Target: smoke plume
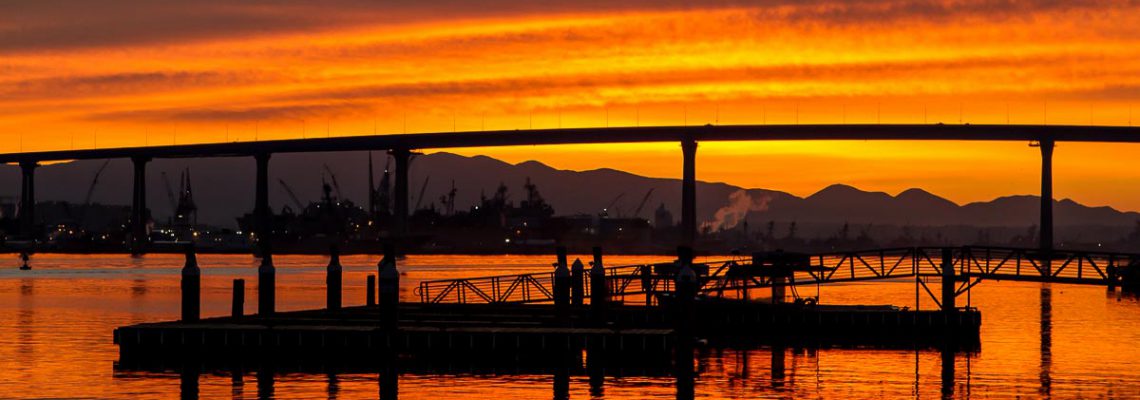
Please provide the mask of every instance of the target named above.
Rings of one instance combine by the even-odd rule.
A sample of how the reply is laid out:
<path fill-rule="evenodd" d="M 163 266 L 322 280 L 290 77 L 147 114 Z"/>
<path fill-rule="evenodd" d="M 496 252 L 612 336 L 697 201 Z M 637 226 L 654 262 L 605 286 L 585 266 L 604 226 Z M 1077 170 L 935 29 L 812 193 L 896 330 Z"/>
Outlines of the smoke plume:
<path fill-rule="evenodd" d="M 739 190 L 729 195 L 729 204 L 717 210 L 714 216 L 714 220 L 709 222 L 705 222 L 702 227 L 710 229 L 712 231 L 727 230 L 735 227 L 741 223 L 750 211 L 766 211 L 770 200 L 770 196 L 758 196 L 754 197 L 744 190 Z"/>

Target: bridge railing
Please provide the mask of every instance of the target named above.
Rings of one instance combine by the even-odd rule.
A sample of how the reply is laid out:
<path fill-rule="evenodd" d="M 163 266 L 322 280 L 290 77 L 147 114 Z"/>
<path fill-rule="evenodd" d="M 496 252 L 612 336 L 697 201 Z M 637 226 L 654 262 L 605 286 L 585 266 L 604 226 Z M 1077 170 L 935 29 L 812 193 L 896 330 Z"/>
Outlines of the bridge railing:
<path fill-rule="evenodd" d="M 1048 260 L 1036 249 L 989 246 L 952 247 L 954 274 L 963 280 L 961 292 L 986 279 L 1092 284 L 1108 284 L 1115 281 L 1119 268 L 1140 268 L 1140 254 L 1080 251 L 1052 251 Z M 900 280 L 908 278 L 935 279 L 942 276 L 942 247 L 901 247 L 869 250 L 820 253 L 811 255 L 807 269 L 794 271 L 787 281 L 786 285 L 813 285 L 878 280 Z M 537 303 L 553 301 L 553 271 L 536 273 L 429 281 L 422 282 L 415 292 L 424 303 Z M 676 263 L 661 263 L 606 267 L 607 285 L 612 298 L 622 301 L 631 295 L 637 301 L 653 302 L 656 294 L 673 292 Z M 701 282 L 701 292 L 718 297 L 733 292 L 746 294 L 748 289 L 769 287 L 774 283 L 773 275 L 753 266 L 749 257 L 737 258 L 693 264 Z M 590 294 L 590 276 L 588 268 L 583 277 L 583 295 L 587 300 Z"/>
<path fill-rule="evenodd" d="M 957 249 L 956 264 L 960 275 L 988 279 L 1040 281 L 1085 284 L 1107 284 L 1117 279 L 1117 272 L 1122 268 L 1134 268 L 1140 265 L 1140 254 L 1127 253 L 1074 250 L 1054 250 L 1044 253 L 1036 249 L 985 246 L 981 247 L 970 246 Z"/>

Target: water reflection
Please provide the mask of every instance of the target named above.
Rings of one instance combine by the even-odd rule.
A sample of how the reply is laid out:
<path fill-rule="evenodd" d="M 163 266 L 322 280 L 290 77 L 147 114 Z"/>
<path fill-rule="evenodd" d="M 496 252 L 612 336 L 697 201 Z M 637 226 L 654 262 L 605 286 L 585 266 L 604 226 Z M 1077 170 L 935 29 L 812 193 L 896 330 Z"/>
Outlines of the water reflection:
<path fill-rule="evenodd" d="M 197 368 L 187 367 L 182 370 L 180 374 L 180 398 L 183 400 L 197 400 L 199 397 L 199 384 L 200 370 Z"/>
<path fill-rule="evenodd" d="M 676 376 L 672 353 L 650 366 L 631 367 L 587 354 L 581 367 L 564 368 L 562 392 L 574 398 L 704 398 L 756 396 L 810 398 L 938 397 L 943 388 L 955 397 L 1107 397 L 1140 391 L 1140 369 L 1133 368 L 1138 352 L 1125 344 L 1139 341 L 1140 303 L 1133 295 L 1110 293 L 1120 301 L 1106 301 L 1104 288 L 1060 285 L 1056 291 L 1036 283 L 987 281 L 973 290 L 973 302 L 984 314 L 983 342 L 988 354 L 936 349 L 785 349 L 778 353 L 769 348 L 700 348 L 695 351 L 693 374 Z M 177 315 L 180 257 L 148 256 L 145 267 L 131 268 L 121 257 L 41 255 L 35 270 L 0 275 L 0 397 L 58 397 L 122 398 L 145 396 L 175 397 L 183 377 L 172 369 L 117 372 L 110 367 L 119 358 L 118 349 L 109 339 L 113 328 L 130 323 L 169 320 Z M 256 376 L 258 397 L 285 396 L 304 398 L 377 398 L 377 391 L 391 399 L 402 385 L 405 398 L 489 397 L 514 398 L 552 398 L 555 369 L 511 366 L 497 369 L 452 363 L 440 368 L 409 368 L 381 376 L 379 369 L 330 371 L 323 366 L 296 374 L 277 365 L 275 375 L 256 374 L 257 369 L 233 370 L 230 365 L 201 370 L 199 398 L 254 398 Z M 231 278 L 244 276 L 249 256 L 217 256 L 205 262 L 204 309 L 215 315 L 228 313 Z M 313 268 L 283 268 L 282 301 L 291 309 L 314 308 L 323 304 L 323 261 L 314 258 Z M 827 299 L 852 304 L 870 304 L 912 298 L 912 284 L 879 283 L 827 288 Z M 435 267 L 409 270 L 410 280 L 473 274 L 468 270 Z M 372 272 L 376 261 L 345 260 L 357 278 Z M 363 300 L 361 284 L 344 297 Z M 432 259 L 433 265 L 462 265 L 460 261 Z M 193 379 L 187 376 L 186 394 L 193 394 Z M 478 261 L 492 268 L 500 258 Z M 972 357 L 980 357 L 978 369 L 971 371 Z M 985 389 L 970 393 L 972 382 Z M 630 297 L 631 305 L 643 299 Z"/>
<path fill-rule="evenodd" d="M 332 400 L 337 399 L 340 391 L 340 386 L 339 379 L 336 373 L 331 372 L 326 375 L 327 381 L 327 399 Z"/>
<path fill-rule="evenodd" d="M 35 293 L 34 280 L 29 278 L 25 278 L 20 280 L 17 326 L 18 332 L 18 343 L 17 352 L 22 356 L 30 358 L 35 349 L 35 334 L 36 318 Z"/>
<path fill-rule="evenodd" d="M 263 367 L 258 369 L 256 373 L 257 397 L 260 400 L 268 400 L 274 398 L 274 373 L 269 367 Z"/>
<path fill-rule="evenodd" d="M 1051 374 L 1052 364 L 1052 290 L 1050 284 L 1044 282 L 1040 289 L 1039 301 L 1040 305 L 1040 367 L 1039 378 L 1040 382 L 1039 393 L 1046 397 L 1051 396 L 1052 382 Z"/>

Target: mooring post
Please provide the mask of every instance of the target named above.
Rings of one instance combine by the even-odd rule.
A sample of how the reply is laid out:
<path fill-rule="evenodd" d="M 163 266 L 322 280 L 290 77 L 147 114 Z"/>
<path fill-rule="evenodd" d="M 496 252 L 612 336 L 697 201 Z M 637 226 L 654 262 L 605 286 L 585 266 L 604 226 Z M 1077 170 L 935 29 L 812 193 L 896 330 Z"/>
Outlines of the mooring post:
<path fill-rule="evenodd" d="M 1111 293 L 1116 292 L 1117 280 L 1117 266 L 1112 259 L 1105 269 L 1107 277 L 1107 291 Z"/>
<path fill-rule="evenodd" d="M 376 275 L 369 274 L 366 278 L 366 306 L 374 306 L 376 303 Z"/>
<path fill-rule="evenodd" d="M 181 271 L 181 317 L 182 321 L 192 322 L 200 320 L 200 292 L 201 272 L 197 262 L 193 244 L 186 248 L 184 265 Z"/>
<path fill-rule="evenodd" d="M 601 317 L 609 301 L 609 286 L 607 280 L 605 268 L 603 264 L 602 253 L 602 247 L 593 247 L 593 261 L 591 262 L 590 277 L 590 298 L 591 306 L 594 311 L 596 316 Z"/>
<path fill-rule="evenodd" d="M 397 266 L 397 253 L 395 247 L 391 244 L 387 244 L 384 249 L 385 256 L 382 259 L 379 265 L 379 299 L 381 315 L 381 326 L 387 329 L 394 329 L 397 327 L 399 307 L 399 272 Z"/>
<path fill-rule="evenodd" d="M 232 298 L 231 317 L 242 317 L 244 313 L 245 282 L 244 279 L 233 279 L 233 291 Z"/>
<path fill-rule="evenodd" d="M 691 137 L 686 137 L 682 142 L 683 162 L 682 185 L 682 219 L 681 224 L 682 246 L 694 247 L 697 234 L 696 211 L 696 171 L 695 160 L 697 147 L 697 143 L 695 139 Z"/>
<path fill-rule="evenodd" d="M 134 173 L 131 221 L 131 231 L 130 250 L 132 255 L 140 255 L 144 253 L 148 241 L 146 229 L 148 216 L 146 201 L 146 165 L 151 159 L 147 157 L 132 157 L 132 161 Z"/>
<path fill-rule="evenodd" d="M 788 258 L 783 252 L 777 252 L 777 258 L 773 264 L 773 269 L 771 278 L 771 300 L 772 304 L 784 304 L 786 297 L 786 291 L 787 273 L 790 273 L 790 267 Z"/>
<path fill-rule="evenodd" d="M 942 275 L 942 307 L 944 312 L 954 312 L 956 309 L 955 301 L 956 295 L 956 281 L 953 248 L 942 248 L 942 259 L 941 263 Z"/>
<path fill-rule="evenodd" d="M 258 268 L 258 314 L 262 316 L 267 316 L 275 313 L 275 268 L 272 261 L 272 255 L 268 245 L 263 245 L 261 262 Z"/>
<path fill-rule="evenodd" d="M 692 249 L 686 246 L 679 246 L 677 249 L 679 266 L 675 278 L 674 316 L 677 330 L 681 340 L 690 340 L 689 333 L 691 329 L 693 320 L 693 303 L 697 294 L 698 288 L 697 275 L 692 267 L 693 255 Z"/>
<path fill-rule="evenodd" d="M 553 289 L 554 301 L 560 322 L 565 322 L 568 317 L 568 307 L 570 303 L 571 291 L 571 274 L 567 265 L 566 247 L 560 246 L 556 248 L 557 260 L 553 278 Z"/>
<path fill-rule="evenodd" d="M 340 309 L 342 305 L 342 290 L 343 268 L 340 262 L 338 246 L 330 246 L 330 260 L 326 270 L 326 305 L 328 309 L 333 310 Z"/>
<path fill-rule="evenodd" d="M 578 306 L 584 304 L 585 269 L 583 264 L 580 259 L 576 259 L 571 267 L 571 304 Z"/>
<path fill-rule="evenodd" d="M 21 196 L 18 209 L 20 228 L 20 233 L 31 239 L 35 239 L 34 235 L 35 221 L 35 205 L 36 201 L 35 192 L 35 170 L 38 166 L 38 163 L 34 161 L 22 161 L 19 163 L 21 170 Z"/>

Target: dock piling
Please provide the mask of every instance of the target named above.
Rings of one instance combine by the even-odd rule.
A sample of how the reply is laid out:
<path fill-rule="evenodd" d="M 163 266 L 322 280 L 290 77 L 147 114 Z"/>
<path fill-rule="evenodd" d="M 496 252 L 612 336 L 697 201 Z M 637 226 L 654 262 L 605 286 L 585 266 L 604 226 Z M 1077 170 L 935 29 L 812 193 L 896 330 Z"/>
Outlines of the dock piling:
<path fill-rule="evenodd" d="M 381 326 L 390 329 L 396 328 L 398 319 L 399 301 L 399 273 L 396 260 L 397 254 L 394 245 L 388 244 L 384 250 L 385 255 L 382 259 L 379 266 L 379 300 L 381 315 Z"/>
<path fill-rule="evenodd" d="M 258 268 L 258 314 L 265 316 L 275 313 L 275 268 L 273 264 L 271 251 L 270 253 L 266 244 L 263 248 L 263 252 L 260 266 Z"/>
<path fill-rule="evenodd" d="M 689 340 L 688 334 L 692 329 L 693 313 L 693 302 L 699 289 L 696 274 L 692 267 L 693 255 L 692 249 L 686 246 L 679 246 L 677 250 L 679 267 L 676 274 L 675 281 L 674 317 L 677 331 L 682 341 Z"/>
<path fill-rule="evenodd" d="M 942 295 L 941 304 L 944 311 L 948 312 L 952 312 L 956 310 L 955 300 L 956 296 L 956 283 L 954 259 L 953 248 L 943 248 L 941 264 L 942 271 Z"/>
<path fill-rule="evenodd" d="M 185 257 L 185 263 L 181 271 L 181 316 L 182 321 L 192 322 L 200 320 L 200 302 L 201 272 L 196 259 L 196 255 L 193 246 L 187 246 Z"/>
<path fill-rule="evenodd" d="M 553 298 L 560 319 L 564 319 L 568 316 L 568 312 L 567 308 L 570 303 L 571 292 L 570 288 L 571 284 L 571 274 L 567 266 L 567 248 L 560 246 L 556 249 L 557 255 L 557 261 L 555 268 L 553 279 Z"/>
<path fill-rule="evenodd" d="M 585 272 L 584 265 L 580 259 L 576 259 L 571 267 L 571 304 L 578 306 L 582 305 L 584 302 L 584 290 Z"/>
<path fill-rule="evenodd" d="M 245 282 L 244 279 L 233 279 L 233 291 L 232 298 L 231 317 L 242 317 L 244 313 Z"/>
<path fill-rule="evenodd" d="M 366 300 L 365 304 L 368 306 L 374 306 L 376 303 L 376 275 L 370 275 L 367 275 L 366 282 Z"/>
<path fill-rule="evenodd" d="M 590 303 L 595 315 L 600 318 L 602 316 L 609 300 L 609 284 L 607 280 L 605 268 L 603 264 L 602 253 L 601 247 L 593 247 L 593 261 L 591 262 L 590 277 Z"/>
<path fill-rule="evenodd" d="M 343 268 L 340 263 L 339 254 L 339 249 L 335 246 L 330 247 L 330 260 L 326 270 L 326 307 L 331 310 L 340 309 L 342 304 L 342 280 Z"/>

